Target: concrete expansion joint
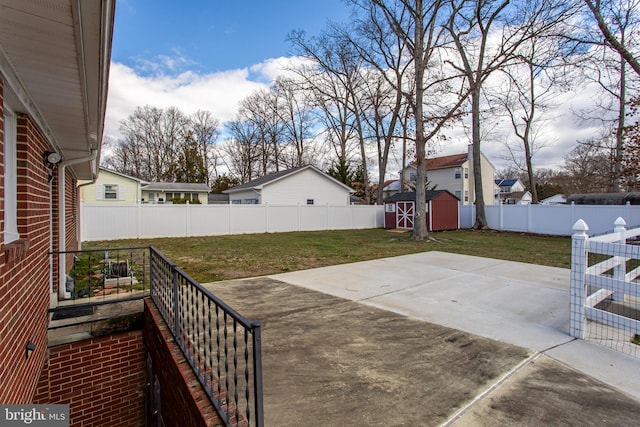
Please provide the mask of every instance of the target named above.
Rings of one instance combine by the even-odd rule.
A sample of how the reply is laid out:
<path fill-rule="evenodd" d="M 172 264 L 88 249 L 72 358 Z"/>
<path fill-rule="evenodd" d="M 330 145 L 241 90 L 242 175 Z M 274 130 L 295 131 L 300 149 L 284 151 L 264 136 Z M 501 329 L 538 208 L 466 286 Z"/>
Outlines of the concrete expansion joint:
<path fill-rule="evenodd" d="M 459 410 L 451 417 L 440 425 L 440 427 L 446 427 L 450 426 L 467 412 L 495 390 L 497 389 L 523 369 L 528 365 L 534 362 L 544 353 L 540 351 L 536 351 L 530 356 L 519 363 L 487 388 L 477 395 L 468 403 Z"/>

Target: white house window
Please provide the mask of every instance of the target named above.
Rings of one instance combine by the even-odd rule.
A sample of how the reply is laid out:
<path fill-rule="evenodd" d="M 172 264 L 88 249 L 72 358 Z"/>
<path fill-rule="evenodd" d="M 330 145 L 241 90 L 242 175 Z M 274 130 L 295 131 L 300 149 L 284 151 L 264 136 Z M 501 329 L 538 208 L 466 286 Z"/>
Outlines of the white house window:
<path fill-rule="evenodd" d="M 199 201 L 198 193 L 188 193 L 184 196 L 189 200 L 193 202 L 195 202 Z"/>
<path fill-rule="evenodd" d="M 306 202 L 307 205 L 314 205 L 314 199 L 307 199 Z"/>
<path fill-rule="evenodd" d="M 125 189 L 123 185 L 111 184 L 96 184 L 96 200 L 101 201 L 99 200 L 112 201 L 118 200 L 122 201 L 125 200 Z"/>
<path fill-rule="evenodd" d="M 464 168 L 464 178 L 467 179 L 469 178 L 469 168 Z"/>
<path fill-rule="evenodd" d="M 167 192 L 166 195 L 165 199 L 167 202 L 171 201 L 175 198 L 179 198 L 179 193 L 173 193 Z"/>
<path fill-rule="evenodd" d="M 104 186 L 104 199 L 107 200 L 117 200 L 118 198 L 118 189 L 116 185 L 106 184 Z"/>
<path fill-rule="evenodd" d="M 243 204 L 258 204 L 259 200 L 254 198 L 250 198 L 252 199 L 245 199 L 243 200 Z"/>
<path fill-rule="evenodd" d="M 235 199 L 237 200 L 232 200 L 232 202 L 230 203 L 235 204 L 241 204 L 242 202 L 241 200 Z"/>
<path fill-rule="evenodd" d="M 455 190 L 454 194 L 460 201 L 461 199 L 461 191 L 459 190 Z"/>
<path fill-rule="evenodd" d="M 466 190 L 465 189 L 464 196 L 464 201 L 467 202 L 469 201 L 469 192 Z"/>
<path fill-rule="evenodd" d="M 461 174 L 462 172 L 461 168 L 455 168 L 454 172 L 455 176 L 455 179 L 459 179 L 461 178 Z"/>
<path fill-rule="evenodd" d="M 4 167 L 5 177 L 4 200 L 5 207 L 4 214 L 4 244 L 20 239 L 17 228 L 17 160 L 16 137 L 17 132 L 15 114 L 4 105 Z"/>

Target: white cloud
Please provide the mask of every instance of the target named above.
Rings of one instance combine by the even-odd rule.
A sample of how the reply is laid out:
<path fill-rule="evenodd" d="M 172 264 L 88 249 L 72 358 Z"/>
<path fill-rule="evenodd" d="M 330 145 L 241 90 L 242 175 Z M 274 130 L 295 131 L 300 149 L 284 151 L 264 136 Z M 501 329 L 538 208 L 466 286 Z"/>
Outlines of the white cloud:
<path fill-rule="evenodd" d="M 111 64 L 107 110 L 105 128 L 105 135 L 115 138 L 119 137 L 119 123 L 130 115 L 139 106 L 150 105 L 162 108 L 174 106 L 189 114 L 201 109 L 210 111 L 221 122 L 232 120 L 235 116 L 239 101 L 259 88 L 267 86 L 275 74 L 273 65 L 265 65 L 265 75 L 257 65 L 254 71 L 259 78 L 250 79 L 249 70 L 241 69 L 205 74 L 201 74 L 191 71 L 186 71 L 179 74 L 166 74 L 161 72 L 153 75 L 145 75 L 141 72 L 124 64 L 115 62 Z M 170 62 L 157 67 L 156 70 L 167 69 Z"/>

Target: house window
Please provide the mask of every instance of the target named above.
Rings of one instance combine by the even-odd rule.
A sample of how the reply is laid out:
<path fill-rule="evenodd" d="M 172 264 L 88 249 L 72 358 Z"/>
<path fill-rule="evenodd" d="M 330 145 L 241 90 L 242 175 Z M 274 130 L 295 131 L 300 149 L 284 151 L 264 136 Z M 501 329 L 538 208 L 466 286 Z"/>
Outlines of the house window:
<path fill-rule="evenodd" d="M 464 168 L 464 178 L 467 179 L 469 178 L 469 168 Z"/>
<path fill-rule="evenodd" d="M 167 202 L 171 201 L 175 198 L 177 198 L 179 197 L 179 193 L 169 193 L 169 191 L 166 195 L 165 199 Z"/>
<path fill-rule="evenodd" d="M 245 204 L 258 204 L 258 199 L 252 198 L 250 199 L 244 199 L 242 203 Z"/>
<path fill-rule="evenodd" d="M 461 168 L 455 168 L 454 172 L 455 176 L 455 179 L 459 179 L 461 178 L 461 174 L 462 172 Z"/>
<path fill-rule="evenodd" d="M 459 190 L 455 190 L 454 194 L 458 200 L 461 200 L 461 191 Z"/>
<path fill-rule="evenodd" d="M 238 199 L 239 200 L 232 200 L 232 202 L 230 203 L 235 204 L 241 204 L 242 202 L 242 201 Z"/>
<path fill-rule="evenodd" d="M 306 202 L 307 205 L 314 205 L 314 199 L 307 199 Z"/>
<path fill-rule="evenodd" d="M 467 202 L 469 201 L 469 192 L 466 190 L 465 189 L 464 196 L 464 201 Z"/>
<path fill-rule="evenodd" d="M 118 189 L 117 185 L 107 184 L 106 183 L 103 187 L 104 195 L 103 194 L 104 200 L 117 200 L 118 198 Z"/>
<path fill-rule="evenodd" d="M 4 200 L 4 244 L 20 239 L 17 228 L 17 160 L 16 137 L 17 129 L 15 116 L 11 110 L 10 111 L 5 104 L 4 111 L 4 169 L 5 177 Z"/>

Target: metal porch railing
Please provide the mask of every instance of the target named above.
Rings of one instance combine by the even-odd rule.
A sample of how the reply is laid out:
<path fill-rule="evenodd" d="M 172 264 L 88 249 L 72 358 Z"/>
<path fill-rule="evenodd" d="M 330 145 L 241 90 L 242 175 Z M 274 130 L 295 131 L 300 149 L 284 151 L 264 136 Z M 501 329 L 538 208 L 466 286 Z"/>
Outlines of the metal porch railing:
<path fill-rule="evenodd" d="M 57 291 L 59 296 L 58 305 L 51 308 L 49 312 L 63 316 L 65 311 L 76 316 L 84 309 L 89 309 L 94 306 L 135 299 L 142 299 L 150 294 L 150 247 L 131 247 L 129 248 L 103 249 L 56 252 L 49 253 L 51 265 L 51 279 L 59 285 Z M 62 267 L 67 273 L 60 277 L 59 272 Z"/>
<path fill-rule="evenodd" d="M 64 286 L 65 298 L 49 311 L 55 315 L 74 317 L 84 315 L 83 309 L 92 312 L 95 306 L 143 298 L 150 295 L 190 365 L 225 425 L 230 426 L 253 426 L 260 427 L 264 426 L 262 383 L 261 328 L 259 321 L 249 321 L 190 277 L 152 246 L 128 248 L 57 252 L 51 252 L 52 278 L 57 278 L 59 269 L 63 265 L 66 272 L 64 282 L 58 286 Z"/>
<path fill-rule="evenodd" d="M 261 328 L 260 322 L 247 320 L 201 285 L 186 274 L 152 246 L 150 250 L 151 297 L 175 338 L 201 384 L 226 425 L 260 426 L 264 426 L 262 384 Z"/>

